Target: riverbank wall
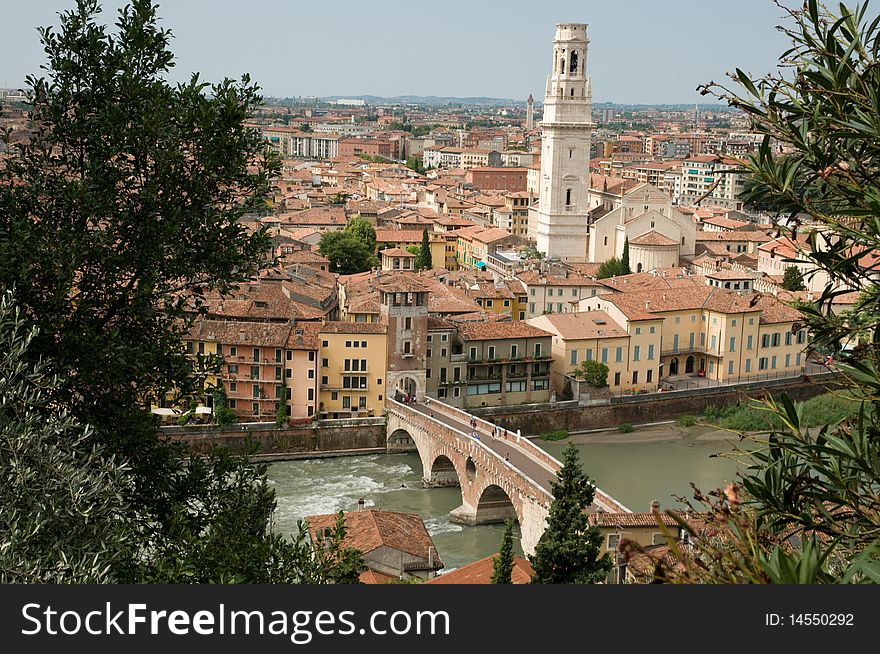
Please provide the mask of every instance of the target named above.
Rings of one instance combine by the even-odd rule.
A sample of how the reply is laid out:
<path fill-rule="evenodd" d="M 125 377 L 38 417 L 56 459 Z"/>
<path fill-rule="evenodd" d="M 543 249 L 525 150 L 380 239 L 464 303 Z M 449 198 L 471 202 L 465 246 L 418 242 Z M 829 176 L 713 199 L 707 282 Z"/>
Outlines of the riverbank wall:
<path fill-rule="evenodd" d="M 196 452 L 205 453 L 215 446 L 227 448 L 235 452 L 246 451 L 248 440 L 258 445 L 257 453 L 251 457 L 256 461 L 270 461 L 382 453 L 386 452 L 386 433 L 384 417 L 343 420 L 324 420 L 300 426 L 278 426 L 273 423 L 247 423 L 222 426 L 211 426 L 162 427 L 159 432 L 166 438 L 183 441 L 191 445 Z"/>
<path fill-rule="evenodd" d="M 710 405 L 718 406 L 741 403 L 745 401 L 770 395 L 775 397 L 785 393 L 795 401 L 803 401 L 823 393 L 839 385 L 839 380 L 832 378 L 825 378 L 820 381 L 802 378 L 775 385 L 735 386 L 726 391 L 713 388 L 710 392 L 690 391 L 618 398 L 612 401 L 584 406 L 571 406 L 572 402 L 566 402 L 561 408 L 552 404 L 528 405 L 469 409 L 475 414 L 512 431 L 520 430 L 523 435 L 535 435 L 561 430 L 572 432 L 599 429 L 612 429 L 622 424 L 638 425 L 673 420 L 684 415 L 700 415 Z"/>

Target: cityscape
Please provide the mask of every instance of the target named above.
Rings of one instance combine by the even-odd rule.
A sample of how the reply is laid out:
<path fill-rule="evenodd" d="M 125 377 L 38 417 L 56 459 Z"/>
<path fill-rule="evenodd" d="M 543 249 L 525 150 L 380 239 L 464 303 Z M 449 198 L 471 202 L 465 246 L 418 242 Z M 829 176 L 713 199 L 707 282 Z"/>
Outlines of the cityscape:
<path fill-rule="evenodd" d="M 200 459 L 220 461 L 216 479 L 243 479 L 236 492 L 265 489 L 252 513 L 196 530 L 200 506 L 223 506 L 221 492 L 201 477 L 183 514 L 194 539 L 181 547 L 174 528 L 136 556 L 149 573 L 128 578 L 73 565 L 56 574 L 60 580 L 179 583 L 172 568 L 143 563 L 189 549 L 234 547 L 229 525 L 266 521 L 253 535 L 284 551 L 299 533 L 325 568 L 253 574 L 230 567 L 227 578 L 249 582 L 486 584 L 706 582 L 689 564 L 735 530 L 713 516 L 742 502 L 740 434 L 799 434 L 827 422 L 850 438 L 865 395 L 843 395 L 853 367 L 867 377 L 877 340 L 871 319 L 878 260 L 872 239 L 835 215 L 876 215 L 876 204 L 850 211 L 827 190 L 786 195 L 802 169 L 762 178 L 760 166 L 797 159 L 805 143 L 707 81 L 706 98 L 677 104 L 616 102 L 593 84 L 589 9 L 575 22 L 542 9 L 529 28 L 543 50 L 545 83 L 513 99 L 435 95 L 382 95 L 389 86 L 351 95 L 248 95 L 250 80 L 211 87 L 177 87 L 182 112 L 169 119 L 153 108 L 127 124 L 119 111 L 88 110 L 110 81 L 83 100 L 60 72 L 53 83 L 0 89 L 0 257 L 4 348 L 57 370 L 39 411 L 68 410 L 78 424 L 57 426 L 99 435 L 91 456 L 113 455 L 146 479 L 192 475 Z M 582 570 L 553 561 L 561 488 L 590 487 L 567 535 L 582 545 Z M 136 475 L 116 507 L 176 505 Z M 179 563 L 196 582 L 214 580 L 208 549 Z M 866 167 L 877 165 L 831 162 L 799 189 Z M 817 513 L 840 517 L 849 505 L 810 496 Z M 816 517 L 796 528 L 802 537 L 834 534 Z M 92 180 L 75 205 L 51 193 Z M 133 19 L 145 35 L 155 28 L 141 1 Z M 47 45 L 52 67 L 67 61 L 60 41 Z M 137 524 L 179 524 L 156 510 Z M 851 180 L 856 205 L 874 196 Z M 877 499 L 875 491 L 862 520 L 874 525 Z M 87 134 L 108 124 L 104 149 Z M 785 552 L 795 526 L 777 525 Z M 174 87 L 147 75 L 150 94 Z M 525 65 L 516 49 L 504 53 L 506 65 Z M 846 556 L 869 551 L 862 540 Z M 508 570 L 498 582 L 502 555 Z"/>

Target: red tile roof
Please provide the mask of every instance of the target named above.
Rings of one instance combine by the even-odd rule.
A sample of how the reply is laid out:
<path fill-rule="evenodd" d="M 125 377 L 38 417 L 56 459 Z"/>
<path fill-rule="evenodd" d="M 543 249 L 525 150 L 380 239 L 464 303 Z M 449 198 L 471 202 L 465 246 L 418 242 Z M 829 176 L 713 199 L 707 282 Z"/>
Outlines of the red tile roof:
<path fill-rule="evenodd" d="M 343 547 L 352 547 L 366 554 L 383 546 L 398 550 L 426 560 L 430 557 L 442 567 L 436 548 L 422 520 L 418 514 L 367 509 L 345 513 L 346 535 L 342 543 Z M 326 528 L 336 528 L 337 514 L 307 516 L 305 520 L 313 540 Z M 434 549 L 429 554 L 430 547 Z"/>
<path fill-rule="evenodd" d="M 493 561 L 496 554 L 457 569 L 438 576 L 426 582 L 428 584 L 490 584 L 493 571 Z M 511 578 L 513 584 L 529 584 L 535 571 L 528 560 L 522 557 L 515 556 Z"/>
<path fill-rule="evenodd" d="M 512 321 L 510 322 L 480 323 L 468 323 L 459 325 L 459 333 L 465 341 L 511 339 L 545 337 L 552 337 L 551 333 L 520 321 Z"/>

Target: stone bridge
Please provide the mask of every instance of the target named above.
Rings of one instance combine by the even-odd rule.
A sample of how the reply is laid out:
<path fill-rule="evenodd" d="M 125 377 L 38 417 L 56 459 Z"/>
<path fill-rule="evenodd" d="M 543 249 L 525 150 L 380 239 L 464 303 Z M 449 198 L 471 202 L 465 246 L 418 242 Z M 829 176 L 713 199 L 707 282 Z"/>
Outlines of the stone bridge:
<path fill-rule="evenodd" d="M 462 505 L 450 513 L 452 521 L 473 525 L 501 522 L 508 518 L 516 519 L 520 526 L 523 552 L 532 554 L 545 528 L 552 496 L 550 482 L 554 480 L 561 463 L 527 439 L 456 408 L 432 399 L 428 403 L 402 404 L 389 398 L 386 403 L 388 444 L 389 450 L 417 448 L 423 467 L 423 480 L 426 486 L 457 486 L 461 488 Z M 597 488 L 591 511 L 625 512 L 629 510 Z M 470 425 L 472 419 L 476 420 L 476 429 Z"/>

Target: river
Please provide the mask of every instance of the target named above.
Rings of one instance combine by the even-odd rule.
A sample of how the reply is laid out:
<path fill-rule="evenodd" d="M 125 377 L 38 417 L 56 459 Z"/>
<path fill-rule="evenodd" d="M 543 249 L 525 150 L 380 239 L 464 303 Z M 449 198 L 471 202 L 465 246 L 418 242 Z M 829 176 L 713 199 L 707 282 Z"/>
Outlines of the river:
<path fill-rule="evenodd" d="M 447 514 L 462 503 L 459 488 L 426 489 L 421 486 L 421 464 L 417 453 L 406 453 L 302 460 L 276 463 L 269 466 L 269 477 L 277 492 L 276 528 L 292 534 L 299 519 L 309 515 L 356 510 L 358 500 L 364 498 L 366 507 L 417 513 L 422 517 L 448 571 L 497 552 L 504 525 L 465 526 L 451 523 Z M 694 481 L 703 491 L 718 487 L 735 476 L 736 466 L 733 460 L 712 456 L 733 448 L 721 434 L 708 432 L 705 428 L 693 427 L 683 431 L 670 425 L 635 430 L 632 434 L 610 432 L 572 436 L 585 470 L 598 486 L 634 511 L 646 511 L 650 502 L 655 498 L 665 506 L 679 506 L 673 496 L 692 497 L 689 482 Z M 557 457 L 567 442 L 544 442 L 536 439 L 536 443 Z"/>

